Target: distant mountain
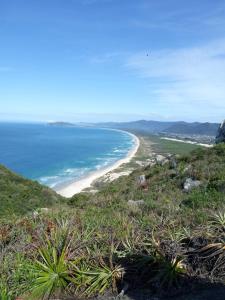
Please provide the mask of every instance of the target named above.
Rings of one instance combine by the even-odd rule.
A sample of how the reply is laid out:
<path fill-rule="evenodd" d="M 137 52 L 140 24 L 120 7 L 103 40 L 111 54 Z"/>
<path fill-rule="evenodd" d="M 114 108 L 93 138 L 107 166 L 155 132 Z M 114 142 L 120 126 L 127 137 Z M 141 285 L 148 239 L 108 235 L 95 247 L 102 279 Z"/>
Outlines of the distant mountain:
<path fill-rule="evenodd" d="M 127 130 L 131 130 L 143 132 L 148 133 L 156 133 L 161 132 L 167 129 L 168 127 L 173 125 L 175 123 L 171 122 L 149 121 L 143 120 L 138 120 L 140 121 L 126 122 L 117 122 L 99 123 L 95 124 L 95 126 L 102 127 L 113 128 Z"/>
<path fill-rule="evenodd" d="M 215 137 L 217 133 L 220 123 L 214 123 L 204 122 L 206 123 L 196 122 L 190 123 L 182 121 L 171 122 L 167 122 L 147 120 L 137 120 L 139 121 L 125 122 L 115 122 L 93 123 L 76 123 L 76 124 L 64 122 L 51 122 L 47 124 L 54 126 L 63 126 L 96 127 L 111 128 L 132 131 L 139 133 L 158 134 L 158 133 L 186 135 L 201 135 Z"/>
<path fill-rule="evenodd" d="M 187 134 L 196 135 L 194 134 L 201 135 L 216 136 L 216 134 L 218 130 L 219 124 L 217 123 L 207 123 L 209 122 L 204 123 L 194 122 L 195 123 L 178 122 L 165 129 L 164 132 L 168 133 Z"/>
<path fill-rule="evenodd" d="M 131 130 L 136 132 L 145 133 L 161 133 L 174 134 L 199 135 L 216 136 L 217 131 L 220 123 L 207 123 L 209 122 L 204 123 L 196 122 L 190 123 L 181 121 L 173 122 L 150 121 L 144 120 L 138 120 L 140 121 L 118 123 L 114 122 L 102 123 L 95 124 L 95 126 L 102 127 L 120 129 L 127 130 Z"/>
<path fill-rule="evenodd" d="M 59 121 L 55 121 L 57 122 L 48 122 L 48 125 L 55 126 L 75 126 L 75 124 L 67 122 Z"/>

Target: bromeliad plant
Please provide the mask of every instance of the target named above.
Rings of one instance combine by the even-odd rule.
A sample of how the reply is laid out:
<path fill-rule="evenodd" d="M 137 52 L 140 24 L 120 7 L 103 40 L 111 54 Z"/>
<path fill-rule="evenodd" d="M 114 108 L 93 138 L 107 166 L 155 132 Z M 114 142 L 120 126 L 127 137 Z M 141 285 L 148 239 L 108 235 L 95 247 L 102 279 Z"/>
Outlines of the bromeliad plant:
<path fill-rule="evenodd" d="M 222 255 L 223 256 L 225 256 L 225 244 L 223 243 L 211 243 L 213 244 L 209 244 L 197 250 L 192 252 L 192 254 L 195 254 L 205 259 L 210 259 L 214 257 Z"/>
<path fill-rule="evenodd" d="M 80 281 L 85 288 L 83 294 L 84 295 L 89 296 L 97 293 L 102 294 L 109 288 L 111 287 L 115 292 L 116 288 L 116 282 L 121 281 L 125 273 L 124 268 L 119 265 L 114 266 L 116 267 L 111 268 L 104 264 L 105 265 L 97 266 L 93 266 L 90 268 L 85 269 L 87 270 L 81 270 L 77 271 L 77 279 L 78 281 L 80 276 Z"/>
<path fill-rule="evenodd" d="M 68 226 L 66 230 L 64 225 L 61 229 L 60 227 L 49 236 L 45 235 L 43 241 L 46 245 L 38 249 L 39 256 L 38 259 L 32 267 L 34 278 L 32 285 L 30 290 L 32 299 L 50 299 L 51 295 L 57 292 L 58 293 L 67 288 L 68 285 L 72 282 L 74 282 L 73 274 L 71 270 L 69 256 L 70 248 L 70 244 L 72 237 L 69 231 Z"/>
<path fill-rule="evenodd" d="M 85 260 L 80 261 L 79 268 L 77 263 L 73 264 L 76 274 L 76 278 L 77 288 L 82 290 L 82 296 L 86 296 L 88 297 L 94 294 L 103 294 L 108 288 L 112 288 L 113 291 L 117 291 L 117 283 L 122 281 L 125 273 L 125 269 L 121 266 L 117 264 L 114 264 L 114 255 L 116 251 L 117 246 L 114 245 L 114 239 L 112 235 L 111 236 L 110 241 L 104 254 L 99 252 L 97 244 L 93 244 L 93 247 L 95 256 L 93 258 L 92 254 L 88 262 L 85 256 Z M 90 253 L 92 250 L 87 248 L 87 252 Z"/>
<path fill-rule="evenodd" d="M 57 249 L 52 245 L 45 248 L 39 249 L 40 258 L 35 264 L 33 268 L 34 275 L 35 279 L 32 286 L 31 291 L 32 297 L 35 299 L 43 298 L 49 299 L 52 294 L 57 291 L 61 291 L 67 287 L 69 283 L 73 281 L 73 279 L 66 256 L 67 256 L 67 248 L 63 246 L 61 253 L 57 253 Z"/>
<path fill-rule="evenodd" d="M 166 259 L 164 256 L 162 256 L 158 258 L 158 265 L 156 275 L 154 279 L 154 280 L 158 280 L 160 284 L 160 286 L 165 286 L 169 288 L 173 286 L 178 286 L 179 281 L 180 277 L 186 273 L 186 269 L 182 258 L 178 257 L 171 260 Z"/>
<path fill-rule="evenodd" d="M 212 225 L 217 228 L 219 229 L 223 229 L 221 230 L 225 231 L 225 213 L 224 211 L 222 212 L 223 211 L 219 212 L 213 215 L 212 221 Z"/>
<path fill-rule="evenodd" d="M 152 240 L 154 249 L 155 249 L 153 257 L 154 257 L 154 261 L 152 265 L 152 270 L 154 275 L 151 281 L 155 281 L 154 282 L 158 281 L 160 286 L 166 287 L 169 288 L 173 286 L 177 287 L 179 285 L 179 281 L 183 275 L 184 276 L 187 273 L 186 266 L 184 262 L 184 259 L 178 255 L 174 256 L 176 257 L 171 258 L 164 254 L 164 251 L 162 251 L 160 242 L 155 240 L 154 236 L 152 234 Z"/>
<path fill-rule="evenodd" d="M 1 284 L 0 282 L 0 300 L 11 300 L 13 299 L 12 294 L 8 289 L 7 285 L 2 282 Z M 0 279 L 1 281 L 1 277 Z"/>
<path fill-rule="evenodd" d="M 58 227 L 55 229 L 41 241 L 46 245 L 38 249 L 39 256 L 36 262 L 32 266 L 34 278 L 28 299 L 49 299 L 54 295 L 60 295 L 64 290 L 71 291 L 88 296 L 98 293 L 103 293 L 106 289 L 111 287 L 115 289 L 118 280 L 122 280 L 125 269 L 118 265 L 114 266 L 112 259 L 114 249 L 112 245 L 111 248 L 109 258 L 109 263 L 106 263 L 100 254 L 90 259 L 91 250 L 86 247 L 86 253 L 81 248 L 76 249 L 80 255 L 76 256 L 74 253 L 74 247 L 72 247 L 73 236 L 69 230 L 69 224 L 64 223 L 58 223 Z"/>

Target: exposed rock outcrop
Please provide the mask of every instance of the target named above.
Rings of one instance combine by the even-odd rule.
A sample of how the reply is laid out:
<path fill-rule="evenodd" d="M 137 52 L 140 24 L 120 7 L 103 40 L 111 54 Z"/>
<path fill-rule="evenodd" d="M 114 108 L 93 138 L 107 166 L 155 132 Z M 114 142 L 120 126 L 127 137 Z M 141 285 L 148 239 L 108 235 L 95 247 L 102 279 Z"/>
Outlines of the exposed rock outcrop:
<path fill-rule="evenodd" d="M 215 141 L 216 144 L 221 143 L 225 143 L 225 119 L 221 124 L 218 130 L 218 131 Z"/>
<path fill-rule="evenodd" d="M 138 183 L 139 187 L 143 188 L 144 190 L 148 190 L 147 180 L 146 179 L 145 175 L 140 175 L 138 178 Z"/>
<path fill-rule="evenodd" d="M 190 179 L 192 178 L 187 178 L 184 183 L 184 184 L 183 188 L 185 192 L 189 192 L 190 191 L 194 188 L 199 187 L 197 186 L 201 185 L 201 181 L 195 180 Z"/>
<path fill-rule="evenodd" d="M 145 203 L 145 201 L 143 200 L 128 200 L 128 202 L 127 202 L 130 207 L 139 207 L 144 205 Z"/>

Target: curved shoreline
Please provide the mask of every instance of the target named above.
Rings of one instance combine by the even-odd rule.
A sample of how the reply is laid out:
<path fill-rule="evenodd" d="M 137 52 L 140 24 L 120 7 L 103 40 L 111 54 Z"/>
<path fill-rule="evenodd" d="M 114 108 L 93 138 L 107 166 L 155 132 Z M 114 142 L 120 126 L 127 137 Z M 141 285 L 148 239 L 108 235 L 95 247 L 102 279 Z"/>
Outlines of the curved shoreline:
<path fill-rule="evenodd" d="M 135 135 L 129 132 L 123 130 L 115 129 L 116 130 L 114 131 L 126 132 L 124 133 L 131 135 L 134 140 L 134 146 L 128 153 L 126 157 L 121 159 L 117 161 L 112 165 L 107 167 L 100 170 L 94 171 L 91 173 L 86 177 L 77 181 L 73 182 L 62 188 L 58 189 L 56 189 L 56 192 L 62 196 L 69 198 L 78 193 L 79 193 L 85 189 L 91 187 L 92 183 L 96 180 L 110 172 L 111 172 L 119 167 L 123 164 L 128 163 L 133 158 L 137 151 L 140 145 L 140 143 L 139 138 Z M 109 128 L 110 130 L 115 130 L 113 129 Z"/>

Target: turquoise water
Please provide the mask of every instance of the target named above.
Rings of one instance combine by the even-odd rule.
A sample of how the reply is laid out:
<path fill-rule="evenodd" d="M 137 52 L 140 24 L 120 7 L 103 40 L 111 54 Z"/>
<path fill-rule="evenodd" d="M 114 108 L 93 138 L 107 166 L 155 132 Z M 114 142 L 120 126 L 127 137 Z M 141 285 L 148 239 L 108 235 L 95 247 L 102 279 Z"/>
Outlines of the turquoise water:
<path fill-rule="evenodd" d="M 129 134 L 118 131 L 103 129 L 75 127 L 52 126 L 44 124 L 30 124 L 0 123 L 0 163 L 6 166 L 12 170 L 28 178 L 39 181 L 41 183 L 53 188 L 66 184 L 72 181 L 78 180 L 86 176 L 91 172 L 104 168 L 113 164 L 118 160 L 125 157 L 134 145 L 134 140 Z"/>

